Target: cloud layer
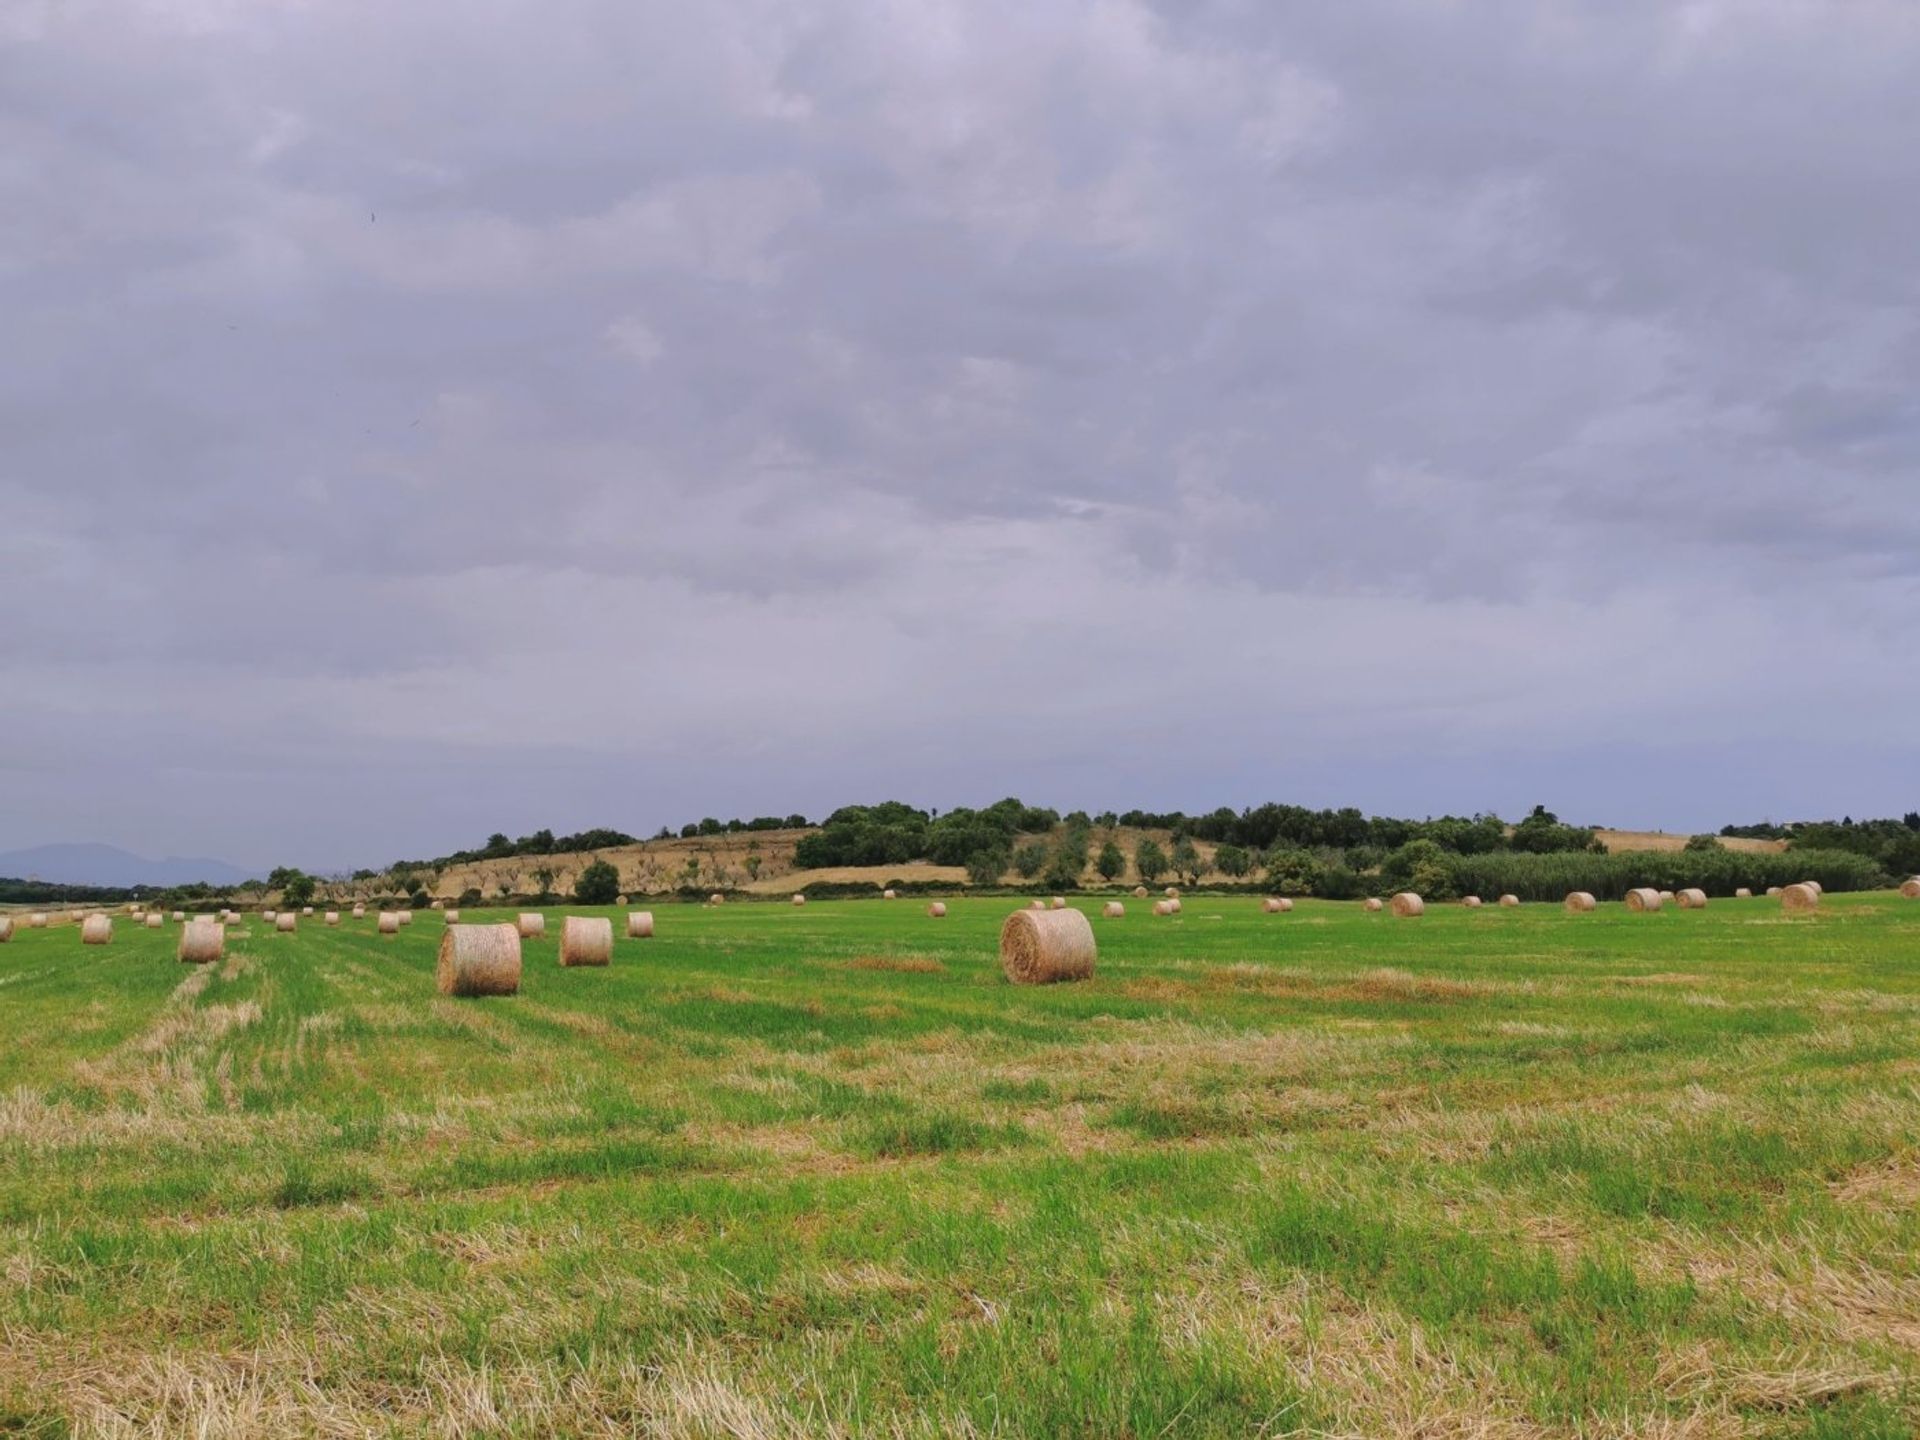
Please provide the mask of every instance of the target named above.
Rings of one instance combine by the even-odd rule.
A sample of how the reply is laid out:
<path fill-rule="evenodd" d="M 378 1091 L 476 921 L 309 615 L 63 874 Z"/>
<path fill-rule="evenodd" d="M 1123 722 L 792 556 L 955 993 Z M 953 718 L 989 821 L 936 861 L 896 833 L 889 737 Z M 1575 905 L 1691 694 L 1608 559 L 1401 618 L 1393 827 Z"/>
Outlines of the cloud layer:
<path fill-rule="evenodd" d="M 949 805 L 1018 792 L 1062 804 L 1352 803 L 1398 813 L 1548 804 L 1589 821 L 1676 825 L 1916 805 L 1914 636 L 1920 616 L 1920 270 L 1914 259 L 1920 12 L 1904 0 L 1488 5 L 806 0 L 802 3 L 27 0 L 0 13 L 0 589 L 9 697 L 0 714 L 0 847 L 71 838 L 311 865 L 384 860 L 509 830 L 811 809 L 892 795 Z"/>

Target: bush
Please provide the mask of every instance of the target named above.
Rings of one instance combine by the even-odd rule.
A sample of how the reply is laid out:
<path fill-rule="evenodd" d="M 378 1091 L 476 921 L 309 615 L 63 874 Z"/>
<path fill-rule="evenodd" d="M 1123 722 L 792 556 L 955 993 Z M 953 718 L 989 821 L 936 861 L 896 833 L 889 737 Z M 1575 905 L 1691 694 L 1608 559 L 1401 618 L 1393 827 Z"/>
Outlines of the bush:
<path fill-rule="evenodd" d="M 969 883 L 978 887 L 988 887 L 997 885 L 1008 864 L 1008 855 L 1004 850 L 989 849 L 978 851 L 967 857 L 965 864 Z"/>
<path fill-rule="evenodd" d="M 1031 879 L 1039 875 L 1047 866 L 1049 855 L 1048 847 L 1038 841 L 1018 848 L 1013 857 L 1013 867 L 1020 876 L 1026 879 Z"/>
<path fill-rule="evenodd" d="M 1726 849 L 1715 835 L 1695 834 L 1687 840 L 1683 848 L 1687 853 L 1714 853 Z"/>
<path fill-rule="evenodd" d="M 469 887 L 461 892 L 457 902 L 458 907 L 477 907 L 483 904 L 482 892 L 477 888 Z"/>
<path fill-rule="evenodd" d="M 595 860 L 580 871 L 575 884 L 575 899 L 583 904 L 599 906 L 614 904 L 620 890 L 619 870 L 606 860 Z"/>
<path fill-rule="evenodd" d="M 1169 870 L 1170 863 L 1162 847 L 1151 838 L 1142 838 L 1137 845 L 1135 855 L 1135 867 L 1141 881 L 1149 886 L 1153 884 Z"/>
<path fill-rule="evenodd" d="M 1611 854 L 1523 854 L 1510 852 L 1442 858 L 1449 871 L 1446 891 L 1420 891 L 1437 899 L 1465 893 L 1488 895 L 1513 892 L 1523 900 L 1553 902 L 1576 890 L 1586 890 L 1602 900 L 1620 900 L 1631 887 L 1666 889 L 1699 888 L 1711 896 L 1729 897 L 1741 886 L 1756 891 L 1811 879 L 1833 893 L 1882 887 L 1887 878 L 1872 859 L 1846 851 L 1796 851 L 1786 854 L 1744 854 L 1720 848 L 1712 852 L 1696 850 L 1673 852 L 1634 851 Z"/>
<path fill-rule="evenodd" d="M 1458 877 L 1458 869 L 1471 859 L 1486 861 L 1522 858 L 1509 852 L 1491 852 L 1475 857 L 1450 854 L 1434 840 L 1422 838 L 1410 841 L 1393 852 L 1381 867 L 1381 879 L 1389 889 L 1412 891 L 1426 898 L 1441 900 L 1452 899 L 1463 893 L 1473 893 Z"/>
<path fill-rule="evenodd" d="M 1302 897 L 1320 895 L 1325 877 L 1321 863 L 1307 850 L 1293 848 L 1278 848 L 1266 857 L 1266 869 L 1269 887 L 1277 894 Z"/>

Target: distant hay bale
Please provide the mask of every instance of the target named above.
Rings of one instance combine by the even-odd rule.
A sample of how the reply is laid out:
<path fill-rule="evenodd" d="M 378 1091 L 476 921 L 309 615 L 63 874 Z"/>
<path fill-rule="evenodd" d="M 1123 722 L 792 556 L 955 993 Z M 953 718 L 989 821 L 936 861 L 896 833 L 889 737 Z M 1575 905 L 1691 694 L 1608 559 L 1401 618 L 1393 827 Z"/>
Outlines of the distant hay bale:
<path fill-rule="evenodd" d="M 1809 883 L 1800 883 L 1784 887 L 1781 897 L 1784 911 L 1791 913 L 1810 913 L 1816 911 L 1821 903 L 1822 893 Z"/>
<path fill-rule="evenodd" d="M 1180 914 L 1182 910 L 1182 903 L 1180 898 L 1176 896 L 1166 901 L 1170 914 Z"/>
<path fill-rule="evenodd" d="M 300 914 L 304 917 L 311 917 L 315 912 L 314 907 L 310 905 L 302 907 Z"/>
<path fill-rule="evenodd" d="M 399 925 L 403 927 L 409 926 L 413 923 L 414 913 L 411 909 L 403 909 L 397 912 L 397 917 Z"/>
<path fill-rule="evenodd" d="M 1748 887 L 1740 887 L 1736 889 L 1734 898 L 1739 899 L 1750 899 L 1754 896 L 1752 890 Z"/>
<path fill-rule="evenodd" d="M 1035 910 L 1043 910 L 1047 909 L 1046 901 L 1036 898 L 1029 903 L 1029 908 Z"/>
<path fill-rule="evenodd" d="M 601 917 L 565 916 L 562 923 L 559 962 L 563 967 L 604 966 L 610 963 L 613 947 L 613 933 L 610 919 Z"/>
<path fill-rule="evenodd" d="M 651 911 L 630 912 L 627 918 L 626 934 L 629 939 L 641 939 L 652 938 L 654 934 L 654 917 Z"/>
<path fill-rule="evenodd" d="M 46 912 L 30 912 L 27 919 L 27 928 L 43 929 L 48 927 L 49 918 Z"/>
<path fill-rule="evenodd" d="M 796 907 L 804 906 L 807 902 L 807 898 L 804 893 L 796 893 L 791 896 L 791 904 Z"/>
<path fill-rule="evenodd" d="M 341 917 L 338 911 L 330 910 L 323 913 L 323 925 L 330 927 L 338 927 Z"/>
<path fill-rule="evenodd" d="M 709 904 L 713 906 L 718 906 L 723 905 L 725 901 L 725 897 L 722 893 L 714 892 L 709 897 Z"/>
<path fill-rule="evenodd" d="M 1571 913 L 1582 913 L 1594 911 L 1597 905 L 1596 897 L 1589 892 L 1576 891 L 1568 894 L 1565 900 L 1565 909 Z"/>
<path fill-rule="evenodd" d="M 157 929 L 162 927 L 164 923 L 164 917 L 157 912 L 145 914 L 143 921 L 145 928 L 152 929 Z"/>
<path fill-rule="evenodd" d="M 1498 903 L 1502 908 L 1515 908 L 1521 906 L 1521 901 L 1517 895 L 1509 893 L 1500 895 Z"/>
<path fill-rule="evenodd" d="M 630 903 L 630 897 L 626 894 L 620 894 L 616 896 L 616 905 L 623 907 Z"/>
<path fill-rule="evenodd" d="M 1698 888 L 1685 888 L 1676 892 L 1676 901 L 1681 908 L 1687 909 L 1706 908 L 1708 902 L 1708 898 L 1703 890 Z"/>
<path fill-rule="evenodd" d="M 444 923 L 448 925 L 456 925 L 461 923 L 461 911 L 456 908 L 450 908 L 443 912 Z"/>
<path fill-rule="evenodd" d="M 1650 913 L 1659 911 L 1664 903 L 1662 893 L 1652 888 L 1641 887 L 1629 890 L 1624 897 L 1627 910 L 1636 913 Z"/>
<path fill-rule="evenodd" d="M 261 916 L 263 923 L 274 923 L 277 919 L 277 912 L 272 909 L 262 909 Z"/>
<path fill-rule="evenodd" d="M 399 916 L 393 912 L 383 910 L 378 914 L 377 925 L 377 933 L 384 935 L 398 935 L 400 927 Z"/>
<path fill-rule="evenodd" d="M 1050 908 L 1057 910 L 1066 908 L 1067 903 L 1064 897 L 1056 895 L 1050 898 Z"/>
<path fill-rule="evenodd" d="M 225 923 L 208 918 L 196 917 L 183 926 L 177 948 L 177 960 L 183 963 L 208 963 L 220 960 L 224 952 Z"/>
<path fill-rule="evenodd" d="M 464 925 L 444 930 L 435 967 L 437 988 L 441 995 L 467 997 L 516 994 L 522 971 L 521 937 L 512 924 L 500 923 L 483 925 Z"/>
<path fill-rule="evenodd" d="M 278 914 L 275 923 L 275 928 L 278 933 L 294 933 L 296 929 L 297 919 L 291 911 Z"/>
<path fill-rule="evenodd" d="M 1424 915 L 1424 902 L 1421 896 L 1412 892 L 1401 892 L 1391 897 L 1390 908 L 1393 915 L 1403 918 L 1413 918 Z"/>
<path fill-rule="evenodd" d="M 883 899 L 891 901 L 897 899 L 897 892 L 893 889 L 889 888 L 883 890 Z"/>
<path fill-rule="evenodd" d="M 1097 949 L 1092 927 L 1083 912 L 1072 908 L 1039 912 L 1027 910 L 1013 912 L 1003 924 L 1000 939 L 1001 962 L 1007 978 L 1015 984 L 1040 984 L 1087 979 L 1093 974 Z"/>
<path fill-rule="evenodd" d="M 1102 913 L 1104 918 L 1123 918 L 1125 914 L 1125 907 L 1121 902 L 1110 901 L 1103 904 Z"/>
<path fill-rule="evenodd" d="M 185 912 L 180 910 L 176 910 L 171 913 L 172 922 L 183 922 L 185 919 Z"/>
<path fill-rule="evenodd" d="M 1676 895 L 1674 891 L 1668 890 L 1661 890 L 1659 893 L 1661 901 L 1665 904 L 1676 904 Z"/>
<path fill-rule="evenodd" d="M 1373 913 L 1381 912 L 1384 908 L 1384 903 L 1379 897 L 1368 897 L 1363 903 L 1363 907 L 1366 912 Z"/>
<path fill-rule="evenodd" d="M 1176 899 L 1180 898 L 1180 892 L 1177 886 L 1171 886 L 1166 887 L 1163 893 L 1168 899 Z"/>
<path fill-rule="evenodd" d="M 1172 914 L 1171 902 L 1163 899 L 1155 902 L 1152 907 L 1152 914 L 1156 916 L 1167 916 Z"/>
<path fill-rule="evenodd" d="M 431 908 L 435 910 L 444 910 L 446 907 L 445 900 L 441 898 L 436 898 L 431 901 Z"/>
<path fill-rule="evenodd" d="M 931 918 L 944 918 L 947 914 L 947 905 L 943 902 L 932 902 L 927 908 L 927 915 Z"/>
<path fill-rule="evenodd" d="M 1809 881 L 1800 882 L 1810 889 L 1818 896 L 1824 896 L 1824 890 L 1822 884 L 1819 882 L 1808 880 Z"/>
<path fill-rule="evenodd" d="M 1144 899 L 1149 895 L 1149 889 L 1144 885 L 1135 886 L 1133 893 L 1135 898 Z"/>
<path fill-rule="evenodd" d="M 1912 899 L 1920 899 L 1920 877 L 1915 877 L 1904 882 L 1899 889 L 1899 893 L 1903 898 Z"/>
<path fill-rule="evenodd" d="M 1771 886 L 1766 891 L 1767 898 L 1779 898 L 1782 894 L 1782 887 L 1778 886 Z"/>
<path fill-rule="evenodd" d="M 355 904 L 351 910 L 351 917 L 357 919 L 364 918 L 366 914 L 366 906 L 363 904 Z"/>
<path fill-rule="evenodd" d="M 103 914 L 95 914 L 86 917 L 81 924 L 81 938 L 84 945 L 101 945 L 110 944 L 112 937 L 112 920 Z"/>
<path fill-rule="evenodd" d="M 546 926 L 544 914 L 537 912 L 521 912 L 517 918 L 517 926 L 518 934 L 521 939 L 544 938 Z"/>
<path fill-rule="evenodd" d="M 1480 897 L 1476 895 L 1469 895 L 1462 898 L 1461 905 L 1466 908 L 1480 908 L 1483 903 Z"/>
<path fill-rule="evenodd" d="M 14 931 L 14 919 L 10 916 L 0 916 L 0 943 L 4 943 L 12 939 Z"/>
<path fill-rule="evenodd" d="M 1293 908 L 1293 901 L 1286 897 L 1267 897 L 1263 902 L 1263 913 L 1289 913 Z"/>

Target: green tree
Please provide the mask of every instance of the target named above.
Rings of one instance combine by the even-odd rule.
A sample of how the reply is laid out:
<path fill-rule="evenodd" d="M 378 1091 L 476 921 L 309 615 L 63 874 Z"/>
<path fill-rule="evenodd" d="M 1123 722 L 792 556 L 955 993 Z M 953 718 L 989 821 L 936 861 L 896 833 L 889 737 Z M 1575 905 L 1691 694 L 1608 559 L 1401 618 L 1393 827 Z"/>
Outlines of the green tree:
<path fill-rule="evenodd" d="M 1213 866 L 1226 875 L 1237 880 L 1246 876 L 1253 870 L 1253 858 L 1248 851 L 1236 844 L 1221 844 L 1215 851 Z"/>
<path fill-rule="evenodd" d="M 1683 848 L 1687 852 L 1711 852 L 1720 850 L 1724 848 L 1720 841 L 1716 836 L 1704 834 L 1697 834 L 1689 837 Z"/>
<path fill-rule="evenodd" d="M 1143 883 L 1152 885 L 1172 867 L 1166 853 L 1156 841 L 1149 837 L 1141 839 L 1137 844 L 1134 859 L 1136 872 Z"/>
<path fill-rule="evenodd" d="M 1110 883 L 1118 878 L 1124 871 L 1126 861 L 1123 853 L 1115 842 L 1109 839 L 1100 850 L 1095 862 L 1098 873 Z"/>
<path fill-rule="evenodd" d="M 1013 858 L 1013 867 L 1024 879 L 1031 879 L 1039 875 L 1047 866 L 1049 855 L 1048 847 L 1041 843 L 1035 842 L 1016 849 Z"/>
<path fill-rule="evenodd" d="M 981 849 L 968 856 L 965 863 L 969 883 L 977 887 L 989 887 L 998 884 L 1006 867 L 1008 858 L 1005 851 L 992 849 Z"/>
<path fill-rule="evenodd" d="M 1172 868 L 1186 886 L 1195 885 L 1204 869 L 1204 864 L 1190 837 L 1182 835 L 1175 843 L 1169 858 Z"/>
<path fill-rule="evenodd" d="M 582 904 L 595 905 L 606 905 L 614 903 L 620 891 L 620 879 L 618 869 L 604 859 L 596 859 L 581 870 L 576 878 L 574 889 L 575 898 Z"/>
<path fill-rule="evenodd" d="M 1323 893 L 1324 869 L 1311 852 L 1297 847 L 1279 846 L 1265 857 L 1265 869 L 1269 885 L 1278 894 L 1294 896 L 1310 896 Z"/>
<path fill-rule="evenodd" d="M 551 897 L 554 882 L 558 873 L 551 865 L 544 865 L 533 870 L 532 875 L 539 887 L 539 895 L 543 900 Z"/>
<path fill-rule="evenodd" d="M 281 877 L 279 886 L 284 902 L 291 906 L 302 906 L 312 902 L 317 888 L 315 879 L 296 869 L 273 872 Z"/>
<path fill-rule="evenodd" d="M 757 853 L 750 853 L 745 857 L 744 864 L 750 878 L 757 880 L 763 865 L 763 857 Z"/>

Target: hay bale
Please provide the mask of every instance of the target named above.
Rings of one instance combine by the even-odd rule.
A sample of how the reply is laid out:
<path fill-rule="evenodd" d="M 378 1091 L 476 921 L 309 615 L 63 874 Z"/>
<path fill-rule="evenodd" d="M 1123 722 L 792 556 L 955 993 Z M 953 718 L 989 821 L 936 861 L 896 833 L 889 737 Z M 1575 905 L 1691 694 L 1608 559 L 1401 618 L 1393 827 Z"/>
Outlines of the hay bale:
<path fill-rule="evenodd" d="M 546 926 L 544 914 L 536 912 L 521 912 L 517 918 L 517 929 L 520 939 L 544 938 Z"/>
<path fill-rule="evenodd" d="M 145 914 L 143 921 L 145 928 L 152 929 L 160 929 L 164 923 L 164 917 L 157 912 Z"/>
<path fill-rule="evenodd" d="M 1003 923 L 1000 940 L 1001 963 L 1008 979 L 1015 984 L 1039 984 L 1086 979 L 1093 974 L 1097 946 L 1088 918 L 1076 908 L 1038 912 L 1030 910 L 1016 911 Z"/>
<path fill-rule="evenodd" d="M 437 989 L 442 995 L 462 997 L 514 994 L 518 991 L 522 967 L 521 938 L 514 925 L 502 924 L 466 925 L 445 929 L 440 943 L 436 968 Z"/>
<path fill-rule="evenodd" d="M 1650 913 L 1659 911 L 1664 903 L 1662 893 L 1652 888 L 1641 887 L 1629 890 L 1625 896 L 1625 903 L 1628 910 L 1635 913 Z"/>
<path fill-rule="evenodd" d="M 261 913 L 261 917 L 264 923 L 274 923 L 277 919 L 277 911 L 270 909 L 263 909 Z"/>
<path fill-rule="evenodd" d="M 649 910 L 628 913 L 626 930 L 627 938 L 634 939 L 652 938 L 654 934 L 654 916 Z"/>
<path fill-rule="evenodd" d="M 1149 891 L 1145 885 L 1140 885 L 1135 887 L 1133 893 L 1135 898 L 1140 899 L 1144 899 L 1148 897 Z"/>
<path fill-rule="evenodd" d="M 400 927 L 399 916 L 393 912 L 383 910 L 378 914 L 377 925 L 377 933 L 383 935 L 398 935 Z"/>
<path fill-rule="evenodd" d="M 1912 899 L 1920 899 L 1920 876 L 1906 881 L 1899 887 L 1899 893 L 1903 898 Z"/>
<path fill-rule="evenodd" d="M 1597 905 L 1596 897 L 1589 892 L 1576 891 L 1568 894 L 1565 900 L 1565 909 L 1571 913 L 1584 913 L 1594 911 Z"/>
<path fill-rule="evenodd" d="M 221 959 L 224 949 L 225 923 L 204 917 L 196 917 L 183 926 L 177 949 L 177 960 L 183 963 L 210 963 Z"/>
<path fill-rule="evenodd" d="M 1800 882 L 1813 891 L 1816 896 L 1824 896 L 1824 889 L 1820 882 L 1810 881 Z"/>
<path fill-rule="evenodd" d="M 185 912 L 180 910 L 176 910 L 171 913 L 171 919 L 175 922 L 184 922 L 185 918 Z"/>
<path fill-rule="evenodd" d="M 620 894 L 616 896 L 616 905 L 622 907 L 627 906 L 630 902 L 629 896 L 625 894 Z"/>
<path fill-rule="evenodd" d="M 1364 910 L 1369 913 L 1378 913 L 1384 909 L 1384 903 L 1379 897 L 1368 897 L 1363 903 Z"/>
<path fill-rule="evenodd" d="M 1182 903 L 1179 897 L 1176 896 L 1164 902 L 1168 905 L 1170 914 L 1180 914 L 1182 910 Z"/>
<path fill-rule="evenodd" d="M 1483 903 L 1480 897 L 1476 895 L 1469 895 L 1462 898 L 1461 905 L 1465 908 L 1481 908 Z"/>
<path fill-rule="evenodd" d="M 1507 892 L 1499 897 L 1498 904 L 1504 908 L 1516 908 L 1520 906 L 1521 902 L 1518 896 Z"/>
<path fill-rule="evenodd" d="M 461 923 L 461 911 L 457 909 L 448 909 L 443 912 L 444 923 L 448 925 L 456 925 Z"/>
<path fill-rule="evenodd" d="M 893 889 L 889 888 L 883 890 L 883 899 L 889 901 L 897 899 L 897 892 Z"/>
<path fill-rule="evenodd" d="M 1125 908 L 1122 903 L 1115 901 L 1110 901 L 1103 904 L 1102 913 L 1104 918 L 1123 918 L 1125 914 Z"/>
<path fill-rule="evenodd" d="M 1415 918 L 1424 914 L 1424 902 L 1421 896 L 1412 892 L 1401 892 L 1391 897 L 1390 908 L 1393 915 L 1403 918 Z"/>
<path fill-rule="evenodd" d="M 443 898 L 436 898 L 431 901 L 431 908 L 435 910 L 443 910 L 447 907 Z"/>
<path fill-rule="evenodd" d="M 1289 913 L 1293 908 L 1293 901 L 1286 897 L 1267 897 L 1263 902 L 1263 913 Z"/>
<path fill-rule="evenodd" d="M 1062 896 L 1056 896 L 1051 897 L 1049 904 L 1051 908 L 1057 910 L 1066 908 L 1067 901 Z"/>
<path fill-rule="evenodd" d="M 355 904 L 351 910 L 351 917 L 357 919 L 364 918 L 366 914 L 366 906 L 363 904 Z"/>
<path fill-rule="evenodd" d="M 1776 886 L 1772 886 L 1767 889 L 1766 894 L 1768 898 L 1779 898 L 1782 894 L 1782 887 Z"/>
<path fill-rule="evenodd" d="M 1750 899 L 1754 896 L 1752 890 L 1748 887 L 1740 887 L 1736 889 L 1734 898 L 1739 899 Z"/>
<path fill-rule="evenodd" d="M 323 925 L 330 927 L 338 927 L 341 917 L 338 911 L 329 910 L 323 913 Z"/>
<path fill-rule="evenodd" d="M 725 896 L 718 892 L 714 892 L 709 897 L 709 904 L 713 906 L 719 906 L 725 904 Z"/>
<path fill-rule="evenodd" d="M 944 918 L 947 914 L 947 905 L 943 902 L 934 902 L 929 904 L 926 914 L 931 918 Z"/>
<path fill-rule="evenodd" d="M 48 927 L 49 918 L 46 912 L 30 912 L 27 919 L 27 928 L 43 929 Z"/>
<path fill-rule="evenodd" d="M 1170 885 L 1165 888 L 1164 893 L 1165 897 L 1171 899 L 1176 899 L 1180 898 L 1180 892 L 1178 888 Z"/>
<path fill-rule="evenodd" d="M 1047 909 L 1046 902 L 1040 899 L 1036 898 L 1029 903 L 1029 908 L 1035 910 L 1043 910 Z"/>
<path fill-rule="evenodd" d="M 560 940 L 559 962 L 563 967 L 604 966 L 610 963 L 613 947 L 613 934 L 610 918 L 600 917 L 567 916 L 563 918 Z"/>
<path fill-rule="evenodd" d="M 1704 891 L 1698 888 L 1685 888 L 1676 892 L 1676 900 L 1680 908 L 1688 909 L 1707 908 L 1708 898 Z"/>
<path fill-rule="evenodd" d="M 313 905 L 307 905 L 302 907 L 300 914 L 304 917 L 311 917 L 315 912 Z"/>
<path fill-rule="evenodd" d="M 804 906 L 807 902 L 806 896 L 802 893 L 794 893 L 791 898 L 791 904 L 796 907 Z"/>
<path fill-rule="evenodd" d="M 409 926 L 413 923 L 414 913 L 411 909 L 404 909 L 397 912 L 398 924 L 403 927 Z"/>
<path fill-rule="evenodd" d="M 1781 897 L 1784 910 L 1789 913 L 1810 913 L 1816 911 L 1821 903 L 1822 893 L 1811 884 L 1801 883 L 1784 887 Z"/>
<path fill-rule="evenodd" d="M 0 943 L 4 943 L 12 939 L 14 931 L 14 919 L 10 916 L 0 916 Z"/>
<path fill-rule="evenodd" d="M 1677 899 L 1675 892 L 1671 890 L 1661 890 L 1659 893 L 1663 904 L 1677 904 Z"/>
<path fill-rule="evenodd" d="M 285 912 L 278 915 L 275 924 L 276 932 L 290 934 L 295 932 L 297 923 L 296 916 L 291 912 Z"/>
<path fill-rule="evenodd" d="M 1171 902 L 1163 899 L 1155 902 L 1152 908 L 1152 914 L 1156 916 L 1166 916 L 1172 914 Z"/>
<path fill-rule="evenodd" d="M 86 917 L 81 925 L 81 938 L 84 945 L 101 945 L 110 944 L 112 937 L 112 920 L 104 914 L 95 914 Z"/>

